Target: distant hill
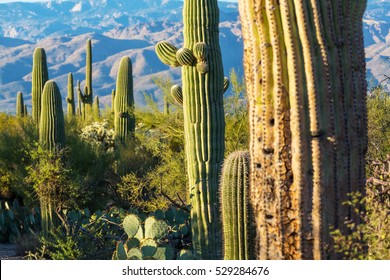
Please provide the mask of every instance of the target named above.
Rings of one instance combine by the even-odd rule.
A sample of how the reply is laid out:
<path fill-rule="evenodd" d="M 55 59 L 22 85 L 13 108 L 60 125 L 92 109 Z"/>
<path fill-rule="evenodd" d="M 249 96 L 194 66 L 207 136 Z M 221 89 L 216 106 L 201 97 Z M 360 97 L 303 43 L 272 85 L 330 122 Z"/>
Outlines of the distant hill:
<path fill-rule="evenodd" d="M 161 101 L 161 94 L 150 80 L 155 75 L 171 76 L 176 82 L 180 84 L 180 68 L 168 68 L 158 60 L 154 50 L 155 43 L 165 39 L 178 46 L 182 46 L 182 2 L 173 0 L 140 0 L 134 1 L 106 0 L 72 1 L 51 1 L 44 3 L 12 3 L 0 4 L 0 111 L 13 112 L 17 92 L 22 90 L 29 105 L 30 103 L 32 54 L 35 47 L 42 47 L 46 49 L 50 78 L 58 82 L 65 98 L 68 72 L 72 72 L 76 80 L 84 81 L 85 71 L 85 45 L 87 38 L 92 38 L 93 58 L 93 83 L 94 93 L 100 96 L 103 103 L 109 104 L 111 91 L 115 86 L 117 67 L 122 56 L 130 56 L 133 62 L 133 69 L 136 103 L 140 105 L 144 103 L 142 92 L 154 93 L 156 100 Z M 375 84 L 383 78 L 383 74 L 390 74 L 390 3 L 378 1 L 370 1 L 365 17 L 364 26 L 367 55 L 368 80 Z M 242 61 L 243 49 L 237 3 L 220 2 L 220 41 L 224 65 L 225 76 L 233 66 L 242 74 Z"/>

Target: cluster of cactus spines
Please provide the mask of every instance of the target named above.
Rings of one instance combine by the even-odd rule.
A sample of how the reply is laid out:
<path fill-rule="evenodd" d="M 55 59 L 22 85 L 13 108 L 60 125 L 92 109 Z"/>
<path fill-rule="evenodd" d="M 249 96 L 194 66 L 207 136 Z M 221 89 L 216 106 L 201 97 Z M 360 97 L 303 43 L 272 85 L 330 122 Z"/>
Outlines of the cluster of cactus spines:
<path fill-rule="evenodd" d="M 43 89 L 45 84 L 49 79 L 47 65 L 45 49 L 41 48 L 35 48 L 33 56 L 32 79 L 32 113 L 33 119 L 37 125 L 39 123 L 39 119 L 41 112 L 41 98 Z"/>
<path fill-rule="evenodd" d="M 115 136 L 117 140 L 123 143 L 128 136 L 133 134 L 135 129 L 134 104 L 133 86 L 132 69 L 132 63 L 129 57 L 123 57 L 120 62 L 117 78 L 116 85 L 114 108 L 115 111 L 114 116 Z"/>
<path fill-rule="evenodd" d="M 98 120 L 100 116 L 100 110 L 99 97 L 97 96 L 95 96 L 93 104 L 93 113 L 96 121 L 97 120 Z"/>
<path fill-rule="evenodd" d="M 82 92 L 80 88 L 80 93 L 81 101 L 83 104 L 82 117 L 83 115 L 84 120 L 86 120 L 91 117 L 92 117 L 93 111 L 93 100 L 92 79 L 92 46 L 91 39 L 88 39 L 86 45 L 86 79 L 85 83 L 84 94 Z"/>
<path fill-rule="evenodd" d="M 76 112 L 75 105 L 74 90 L 73 75 L 74 74 L 70 73 L 68 75 L 68 95 L 66 99 L 67 103 L 67 115 L 68 117 L 72 117 L 75 116 Z"/>
<path fill-rule="evenodd" d="M 249 212 L 249 152 L 245 151 L 236 151 L 228 156 L 225 160 L 222 171 L 220 191 L 221 201 L 221 208 L 223 228 L 224 254 L 224 260 L 249 260 L 252 249 L 250 246 L 250 233 L 249 229 L 250 223 Z"/>
<path fill-rule="evenodd" d="M 179 51 L 171 43 L 163 42 L 156 44 L 156 53 L 163 63 L 173 66 L 182 65 L 182 88 L 186 153 L 188 181 L 191 201 L 192 239 L 196 256 L 203 259 L 219 259 L 222 253 L 221 230 L 218 191 L 220 172 L 224 154 L 224 130 L 223 87 L 224 80 L 221 53 L 219 43 L 219 12 L 217 0 L 206 1 L 202 0 L 185 0 L 183 8 L 183 27 L 184 47 Z"/>
<path fill-rule="evenodd" d="M 177 104 L 178 103 L 179 105 L 183 105 L 183 98 L 182 87 L 178 85 L 175 85 L 171 87 L 171 94 Z"/>
<path fill-rule="evenodd" d="M 329 226 L 344 230 L 344 219 L 348 218 L 358 223 L 358 219 L 339 201 L 347 201 L 347 193 L 354 191 L 364 191 L 364 159 L 366 144 L 366 113 L 365 100 L 366 90 L 362 19 L 367 0 L 345 1 L 274 1 L 238 0 L 244 40 L 244 62 L 250 121 L 251 188 L 251 203 L 254 209 L 257 231 L 257 259 L 318 259 L 335 257 L 332 253 L 325 251 L 330 242 Z"/>
<path fill-rule="evenodd" d="M 41 114 L 40 118 L 39 131 L 39 142 L 45 149 L 52 150 L 63 147 L 65 144 L 65 136 L 64 119 L 62 105 L 62 100 L 61 95 L 57 84 L 53 81 L 50 80 L 46 82 L 42 95 Z"/>
<path fill-rule="evenodd" d="M 25 106 L 22 92 L 18 92 L 17 94 L 16 101 L 16 114 L 18 117 L 22 117 L 25 116 Z"/>

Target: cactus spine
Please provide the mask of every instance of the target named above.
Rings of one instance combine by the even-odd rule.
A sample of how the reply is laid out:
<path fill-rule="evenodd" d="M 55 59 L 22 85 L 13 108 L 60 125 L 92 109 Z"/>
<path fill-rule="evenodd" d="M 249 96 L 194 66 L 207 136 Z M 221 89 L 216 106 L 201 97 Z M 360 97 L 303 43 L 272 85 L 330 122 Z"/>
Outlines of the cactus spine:
<path fill-rule="evenodd" d="M 347 193 L 354 191 L 364 191 L 364 158 L 366 146 L 366 92 L 364 52 L 362 26 L 362 16 L 366 6 L 366 0 L 347 1 L 343 0 L 336 1 L 238 0 L 244 40 L 244 60 L 250 119 L 251 191 L 251 202 L 255 211 L 257 228 L 257 259 L 318 259 L 335 257 L 324 249 L 330 244 L 329 226 L 343 229 L 343 221 L 347 217 L 358 223 L 358 218 L 341 203 L 347 200 Z"/>
<path fill-rule="evenodd" d="M 66 100 L 68 105 L 67 108 L 67 113 L 68 117 L 73 117 L 75 114 L 75 107 L 74 90 L 73 77 L 72 73 L 69 73 L 68 76 L 68 96 Z"/>
<path fill-rule="evenodd" d="M 16 114 L 18 117 L 22 117 L 25 116 L 25 107 L 24 103 L 23 96 L 22 92 L 18 92 L 17 94 L 16 103 Z"/>
<path fill-rule="evenodd" d="M 54 81 L 48 81 L 45 85 L 42 96 L 42 103 L 40 120 L 39 131 L 39 139 L 40 143 L 45 149 L 52 150 L 63 147 L 65 143 L 65 137 L 64 120 L 61 95 L 57 85 Z"/>
<path fill-rule="evenodd" d="M 184 44 L 183 48 L 178 50 L 167 42 L 161 42 L 156 45 L 156 53 L 163 62 L 172 66 L 182 65 L 182 86 L 186 155 L 188 180 L 191 202 L 192 241 L 197 258 L 208 259 L 217 259 L 221 257 L 221 229 L 218 191 L 219 177 L 224 154 L 224 136 L 223 83 L 224 79 L 222 61 L 219 43 L 219 11 L 217 1 L 213 0 L 208 1 L 200 0 L 185 0 L 183 8 L 183 25 Z M 194 53 L 194 48 L 198 43 L 199 50 Z"/>
<path fill-rule="evenodd" d="M 228 156 L 224 163 L 223 168 L 221 182 L 221 208 L 223 227 L 224 251 L 224 260 L 248 260 L 252 250 L 249 247 L 249 228 L 250 224 L 249 213 L 249 152 L 237 151 Z"/>
<path fill-rule="evenodd" d="M 46 82 L 49 78 L 48 73 L 45 50 L 42 48 L 36 48 L 34 51 L 33 57 L 32 80 L 32 113 L 33 119 L 37 125 L 39 123 L 39 119 L 41 112 L 41 98 L 43 89 Z"/>
<path fill-rule="evenodd" d="M 129 57 L 123 57 L 120 62 L 117 78 L 116 84 L 115 99 L 115 114 L 114 118 L 115 134 L 116 139 L 123 143 L 128 136 L 134 133 L 135 128 L 134 107 L 133 85 L 132 70 L 132 65 L 131 61 Z"/>

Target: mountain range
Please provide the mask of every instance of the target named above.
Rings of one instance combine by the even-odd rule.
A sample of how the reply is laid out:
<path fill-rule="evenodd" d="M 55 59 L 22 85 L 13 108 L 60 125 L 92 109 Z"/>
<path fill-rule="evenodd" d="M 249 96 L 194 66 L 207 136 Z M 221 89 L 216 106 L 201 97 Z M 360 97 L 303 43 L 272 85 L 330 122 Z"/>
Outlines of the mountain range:
<path fill-rule="evenodd" d="M 133 63 L 135 102 L 140 105 L 144 104 L 144 92 L 152 94 L 157 101 L 161 103 L 161 93 L 151 80 L 154 76 L 171 77 L 176 83 L 180 83 L 180 69 L 168 67 L 160 62 L 154 51 L 155 44 L 164 39 L 179 47 L 183 44 L 182 29 L 182 1 L 172 0 L 148 0 L 126 1 L 114 0 L 64 1 L 58 0 L 38 3 L 23 3 L 19 2 L 0 4 L 0 111 L 14 112 L 16 93 L 21 90 L 29 107 L 31 103 L 31 72 L 33 51 L 37 47 L 42 47 L 46 50 L 50 78 L 58 83 L 64 99 L 67 91 L 67 74 L 72 71 L 75 80 L 85 81 L 85 45 L 88 38 L 92 38 L 93 66 L 93 89 L 103 104 L 109 105 L 111 90 L 115 88 L 115 81 L 120 59 L 124 56 L 129 56 Z M 367 63 L 367 78 L 371 86 L 385 79 L 384 73 L 390 75 L 390 3 L 382 1 L 370 1 L 364 17 L 364 29 Z M 242 63 L 243 47 L 237 3 L 227 2 L 219 2 L 220 12 L 220 39 L 225 75 L 234 67 L 242 75 Z"/>

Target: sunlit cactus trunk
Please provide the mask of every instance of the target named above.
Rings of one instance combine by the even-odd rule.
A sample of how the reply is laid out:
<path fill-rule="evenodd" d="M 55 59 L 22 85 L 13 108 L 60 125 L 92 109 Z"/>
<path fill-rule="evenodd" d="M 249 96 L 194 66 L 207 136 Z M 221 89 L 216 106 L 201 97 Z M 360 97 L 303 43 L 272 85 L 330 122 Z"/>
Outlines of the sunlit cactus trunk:
<path fill-rule="evenodd" d="M 73 77 L 72 73 L 69 73 L 68 76 L 68 95 L 66 99 L 67 103 L 67 116 L 70 118 L 74 116 L 75 116 L 76 111 L 75 107 L 74 88 Z"/>
<path fill-rule="evenodd" d="M 61 95 L 59 89 L 57 85 L 54 81 L 48 81 L 45 85 L 42 95 L 42 103 L 39 130 L 39 140 L 42 147 L 49 150 L 53 150 L 59 148 L 64 147 L 65 143 L 65 136 L 64 119 L 62 105 L 62 100 Z"/>
<path fill-rule="evenodd" d="M 129 57 L 123 57 L 120 62 L 116 84 L 114 108 L 114 115 L 115 137 L 119 142 L 124 143 L 126 138 L 134 134 L 135 128 L 134 105 L 133 83 L 132 70 L 132 65 L 131 61 Z"/>
<path fill-rule="evenodd" d="M 39 119 L 41 111 L 41 97 L 44 86 L 47 80 L 49 79 L 47 65 L 45 49 L 41 48 L 35 48 L 33 56 L 32 79 L 32 113 L 33 119 L 37 125 L 39 123 Z"/>
<path fill-rule="evenodd" d="M 16 114 L 18 117 L 22 117 L 25 116 L 25 108 L 23 96 L 22 92 L 18 92 L 17 94 L 16 103 Z"/>
<path fill-rule="evenodd" d="M 251 234 L 251 222 L 249 204 L 249 151 L 236 151 L 228 156 L 224 162 L 222 171 L 220 188 L 221 204 L 221 209 L 223 228 L 224 260 L 248 260 L 253 258 L 253 242 Z"/>
<path fill-rule="evenodd" d="M 82 115 L 84 120 L 89 120 L 93 115 L 93 100 L 92 79 L 92 46 L 91 39 L 88 39 L 86 45 L 86 75 L 85 86 L 84 95 L 80 89 L 81 100 L 83 104 L 83 106 Z"/>
<path fill-rule="evenodd" d="M 345 217 L 359 223 L 358 217 L 341 202 L 348 200 L 347 193 L 355 191 L 364 192 L 365 179 L 364 162 L 366 147 L 366 94 L 365 63 L 362 28 L 362 18 L 366 5 L 366 0 L 317 1 L 313 0 L 238 0 L 244 40 L 244 62 L 250 114 L 251 202 L 256 212 L 257 236 L 257 259 L 323 259 L 336 257 L 331 251 L 330 225 L 345 231 L 343 224 Z"/>
<path fill-rule="evenodd" d="M 191 207 L 192 242 L 198 258 L 207 259 L 220 259 L 222 254 L 221 231 L 221 223 L 219 209 L 219 197 L 218 193 L 219 177 L 224 154 L 224 127 L 223 90 L 224 79 L 221 53 L 219 43 L 219 12 L 217 0 L 185 0 L 183 10 L 183 26 L 184 47 L 179 49 L 167 42 L 160 42 L 156 47 L 157 54 L 162 62 L 174 67 L 182 65 L 182 87 L 174 86 L 171 91 L 178 96 L 182 95 L 188 181 L 190 191 Z M 176 99 L 180 104 L 181 100 Z"/>

